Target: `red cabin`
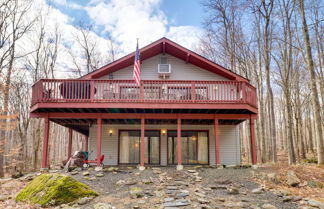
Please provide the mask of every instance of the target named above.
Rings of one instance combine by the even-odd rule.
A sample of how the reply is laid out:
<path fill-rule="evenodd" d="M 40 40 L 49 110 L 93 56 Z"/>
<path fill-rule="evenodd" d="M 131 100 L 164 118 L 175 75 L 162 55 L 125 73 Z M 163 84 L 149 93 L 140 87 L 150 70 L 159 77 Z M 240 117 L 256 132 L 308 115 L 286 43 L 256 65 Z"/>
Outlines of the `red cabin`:
<path fill-rule="evenodd" d="M 250 135 L 252 164 L 256 164 L 256 149 L 254 129 L 254 123 L 257 113 L 257 105 L 256 90 L 247 79 L 165 38 L 163 38 L 141 49 L 141 82 L 138 86 L 132 78 L 135 52 L 130 54 L 78 79 L 43 79 L 34 84 L 33 89 L 31 109 L 31 116 L 45 118 L 45 127 L 42 168 L 48 167 L 47 158 L 49 125 L 49 121 L 56 123 L 85 135 L 86 145 L 85 150 L 89 151 L 90 158 L 97 159 L 104 155 L 104 165 L 139 165 L 143 168 L 147 165 L 177 165 L 180 170 L 183 165 L 240 165 L 240 145 L 238 124 L 246 120 L 250 120 Z"/>

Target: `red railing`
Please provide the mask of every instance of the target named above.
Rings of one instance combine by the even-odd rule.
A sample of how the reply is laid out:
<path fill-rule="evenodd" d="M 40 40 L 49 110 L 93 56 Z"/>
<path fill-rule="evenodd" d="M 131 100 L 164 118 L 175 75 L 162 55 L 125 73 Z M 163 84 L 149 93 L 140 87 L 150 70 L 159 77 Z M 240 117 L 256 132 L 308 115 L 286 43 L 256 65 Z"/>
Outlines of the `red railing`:
<path fill-rule="evenodd" d="M 138 102 L 161 103 L 245 103 L 256 107 L 256 89 L 247 82 L 239 81 L 176 81 L 154 80 L 145 80 L 141 81 L 141 85 L 137 86 L 133 80 L 77 80 L 55 79 L 43 79 L 34 84 L 32 91 L 32 105 L 39 103 L 68 102 L 91 102 L 95 103 L 100 102 Z"/>

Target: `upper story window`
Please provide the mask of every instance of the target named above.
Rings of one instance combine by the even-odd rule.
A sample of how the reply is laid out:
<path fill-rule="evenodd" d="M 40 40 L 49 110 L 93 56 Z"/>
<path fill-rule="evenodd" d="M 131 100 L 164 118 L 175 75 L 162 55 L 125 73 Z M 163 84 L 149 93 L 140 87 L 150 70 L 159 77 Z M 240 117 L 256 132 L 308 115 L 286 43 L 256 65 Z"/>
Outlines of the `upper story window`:
<path fill-rule="evenodd" d="M 164 55 L 160 57 L 160 64 L 168 64 L 168 57 Z"/>

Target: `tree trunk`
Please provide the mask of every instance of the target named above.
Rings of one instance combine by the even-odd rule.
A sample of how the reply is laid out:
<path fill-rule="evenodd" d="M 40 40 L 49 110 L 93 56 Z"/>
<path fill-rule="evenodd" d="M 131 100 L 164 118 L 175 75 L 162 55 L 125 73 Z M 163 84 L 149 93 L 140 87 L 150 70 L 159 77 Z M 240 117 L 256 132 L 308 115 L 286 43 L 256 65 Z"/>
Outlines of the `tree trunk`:
<path fill-rule="evenodd" d="M 310 75 L 310 82 L 312 102 L 314 113 L 315 125 L 315 129 L 317 137 L 317 150 L 318 164 L 324 164 L 324 155 L 323 136 L 321 118 L 321 109 L 319 101 L 317 88 L 316 85 L 316 78 L 313 61 L 309 36 L 308 28 L 306 20 L 304 6 L 304 2 L 303 0 L 299 0 L 299 9 L 302 22 L 302 28 L 305 47 L 308 70 Z"/>

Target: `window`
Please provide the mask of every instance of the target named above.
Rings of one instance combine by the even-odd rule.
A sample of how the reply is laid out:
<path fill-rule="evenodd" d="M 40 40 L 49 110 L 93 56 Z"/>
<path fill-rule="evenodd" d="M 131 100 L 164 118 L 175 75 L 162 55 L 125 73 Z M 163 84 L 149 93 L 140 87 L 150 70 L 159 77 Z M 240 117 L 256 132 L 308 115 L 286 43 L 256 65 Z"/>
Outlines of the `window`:
<path fill-rule="evenodd" d="M 167 56 L 161 56 L 160 59 L 160 64 L 168 64 L 168 60 Z"/>

